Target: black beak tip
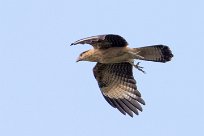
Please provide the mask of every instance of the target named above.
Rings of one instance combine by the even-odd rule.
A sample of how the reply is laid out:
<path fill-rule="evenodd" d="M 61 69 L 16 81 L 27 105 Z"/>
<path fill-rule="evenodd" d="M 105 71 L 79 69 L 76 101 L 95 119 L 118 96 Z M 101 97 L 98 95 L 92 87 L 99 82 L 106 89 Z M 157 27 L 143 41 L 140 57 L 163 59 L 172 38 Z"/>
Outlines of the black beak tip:
<path fill-rule="evenodd" d="M 75 61 L 78 62 L 82 60 L 79 58 Z"/>

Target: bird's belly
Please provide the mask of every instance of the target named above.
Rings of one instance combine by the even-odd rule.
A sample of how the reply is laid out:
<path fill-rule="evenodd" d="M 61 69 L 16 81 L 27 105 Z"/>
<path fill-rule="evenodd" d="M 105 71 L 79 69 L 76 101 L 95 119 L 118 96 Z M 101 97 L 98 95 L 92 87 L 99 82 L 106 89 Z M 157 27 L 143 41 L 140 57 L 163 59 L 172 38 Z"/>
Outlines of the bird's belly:
<path fill-rule="evenodd" d="M 106 52 L 102 54 L 100 61 L 102 63 L 118 63 L 125 62 L 129 62 L 129 61 L 131 58 L 129 54 L 125 52 Z"/>

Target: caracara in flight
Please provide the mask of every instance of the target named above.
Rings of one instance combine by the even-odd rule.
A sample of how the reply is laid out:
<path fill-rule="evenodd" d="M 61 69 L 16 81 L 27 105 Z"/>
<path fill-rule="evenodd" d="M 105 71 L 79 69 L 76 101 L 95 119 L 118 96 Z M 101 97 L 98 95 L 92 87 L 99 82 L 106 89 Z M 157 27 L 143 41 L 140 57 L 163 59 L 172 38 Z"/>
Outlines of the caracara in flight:
<path fill-rule="evenodd" d="M 133 67 L 134 67 L 143 72 L 143 67 L 140 67 L 138 62 L 135 66 L 134 60 L 144 60 L 149 61 L 160 62 L 164 63 L 171 60 L 171 58 L 174 56 L 168 46 L 164 45 L 155 45 L 137 48 L 132 48 L 128 47 L 127 41 L 122 37 L 118 35 L 111 34 L 103 35 L 94 36 L 82 39 L 75 42 L 70 45 L 85 44 L 89 44 L 93 46 L 93 48 L 80 54 L 76 62 L 83 61 L 98 62 L 93 69 L 93 73 L 98 83 L 100 89 L 104 97 L 109 104 L 115 108 L 117 108 L 121 113 L 125 115 L 126 113 L 132 117 L 134 112 L 137 116 L 139 114 L 138 110 L 142 111 L 141 104 L 145 106 L 145 101 L 141 97 L 141 95 L 137 88 L 135 80 L 133 76 Z"/>

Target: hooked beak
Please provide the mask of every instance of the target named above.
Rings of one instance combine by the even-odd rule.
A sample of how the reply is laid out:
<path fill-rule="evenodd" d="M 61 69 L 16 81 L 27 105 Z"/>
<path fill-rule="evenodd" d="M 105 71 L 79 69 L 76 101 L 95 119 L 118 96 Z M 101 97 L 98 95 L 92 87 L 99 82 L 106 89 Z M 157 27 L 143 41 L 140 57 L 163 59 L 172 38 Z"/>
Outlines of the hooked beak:
<path fill-rule="evenodd" d="M 80 57 L 78 57 L 76 61 L 77 62 L 82 61 Z"/>

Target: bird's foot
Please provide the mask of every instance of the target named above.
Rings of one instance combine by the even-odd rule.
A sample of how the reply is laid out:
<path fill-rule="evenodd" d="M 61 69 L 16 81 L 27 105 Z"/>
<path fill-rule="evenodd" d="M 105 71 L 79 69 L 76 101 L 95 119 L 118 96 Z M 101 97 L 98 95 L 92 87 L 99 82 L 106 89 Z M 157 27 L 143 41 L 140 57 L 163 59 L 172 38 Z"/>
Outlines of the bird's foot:
<path fill-rule="evenodd" d="M 146 73 L 143 69 L 143 67 L 139 66 L 140 62 L 139 61 L 136 65 L 132 65 L 136 68 L 137 68 L 137 69 L 145 74 Z"/>

